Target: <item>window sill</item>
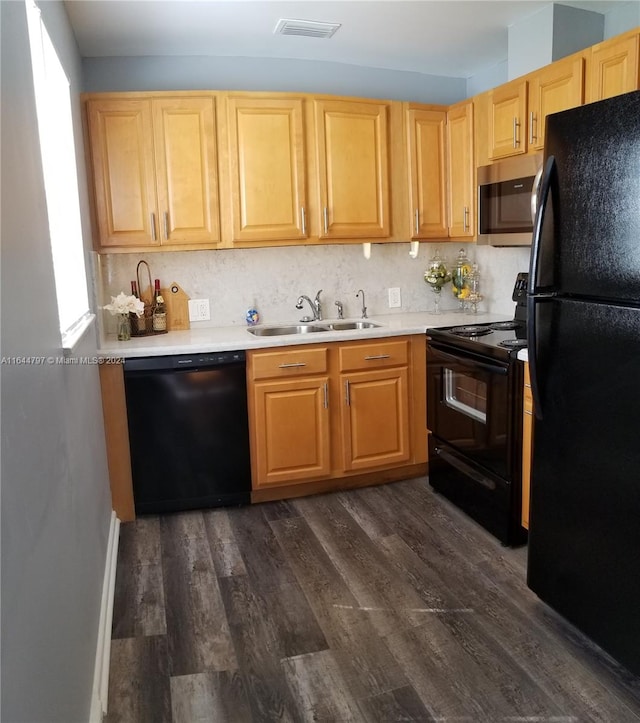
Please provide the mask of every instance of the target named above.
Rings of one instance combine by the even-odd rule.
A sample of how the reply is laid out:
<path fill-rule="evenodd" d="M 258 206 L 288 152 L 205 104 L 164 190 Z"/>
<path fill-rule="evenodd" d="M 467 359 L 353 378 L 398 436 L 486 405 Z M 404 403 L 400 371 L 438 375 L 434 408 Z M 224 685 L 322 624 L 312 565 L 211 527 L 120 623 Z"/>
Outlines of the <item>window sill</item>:
<path fill-rule="evenodd" d="M 73 353 L 75 348 L 84 336 L 88 329 L 95 323 L 96 315 L 88 311 L 74 326 L 62 335 L 63 356 L 70 357 Z"/>

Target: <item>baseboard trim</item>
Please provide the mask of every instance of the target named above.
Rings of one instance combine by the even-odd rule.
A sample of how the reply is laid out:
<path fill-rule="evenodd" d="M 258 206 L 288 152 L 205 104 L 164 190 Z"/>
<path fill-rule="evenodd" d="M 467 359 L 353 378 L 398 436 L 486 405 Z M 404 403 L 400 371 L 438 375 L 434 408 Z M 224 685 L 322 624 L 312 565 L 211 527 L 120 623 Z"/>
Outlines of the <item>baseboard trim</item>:
<path fill-rule="evenodd" d="M 111 517 L 104 574 L 95 664 L 90 715 L 90 723 L 100 723 L 107 712 L 112 620 L 119 535 L 120 521 L 113 510 Z"/>

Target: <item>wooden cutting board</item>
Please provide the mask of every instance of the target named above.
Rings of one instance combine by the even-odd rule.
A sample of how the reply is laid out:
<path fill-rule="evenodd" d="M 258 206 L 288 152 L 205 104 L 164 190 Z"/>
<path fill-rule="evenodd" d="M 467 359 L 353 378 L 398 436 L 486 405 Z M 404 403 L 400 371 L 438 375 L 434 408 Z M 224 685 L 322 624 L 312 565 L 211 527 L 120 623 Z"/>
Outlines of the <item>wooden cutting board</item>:
<path fill-rule="evenodd" d="M 167 327 L 169 331 L 182 330 L 190 330 L 188 303 L 189 297 L 180 286 L 176 282 L 172 282 L 169 287 L 161 290 L 167 309 Z"/>

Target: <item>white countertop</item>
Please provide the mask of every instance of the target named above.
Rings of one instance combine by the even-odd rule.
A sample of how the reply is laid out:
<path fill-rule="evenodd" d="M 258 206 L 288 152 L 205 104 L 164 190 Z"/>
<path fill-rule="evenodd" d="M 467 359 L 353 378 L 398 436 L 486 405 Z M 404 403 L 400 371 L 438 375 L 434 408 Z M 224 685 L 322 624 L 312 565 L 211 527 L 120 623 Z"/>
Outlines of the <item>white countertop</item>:
<path fill-rule="evenodd" d="M 249 332 L 247 326 L 202 327 L 185 331 L 171 331 L 166 334 L 132 338 L 125 342 L 118 341 L 114 336 L 107 338 L 98 351 L 102 358 L 125 358 L 206 352 L 241 350 L 363 339 L 372 339 L 411 334 L 424 334 L 428 328 L 433 328 L 475 323 L 486 323 L 505 320 L 505 316 L 480 311 L 476 315 L 445 311 L 438 315 L 428 312 L 419 312 L 376 316 L 368 320 L 381 325 L 374 328 L 362 330 L 328 331 L 319 333 L 272 336 L 256 336 Z M 298 324 L 298 320 L 289 320 L 264 326 Z"/>

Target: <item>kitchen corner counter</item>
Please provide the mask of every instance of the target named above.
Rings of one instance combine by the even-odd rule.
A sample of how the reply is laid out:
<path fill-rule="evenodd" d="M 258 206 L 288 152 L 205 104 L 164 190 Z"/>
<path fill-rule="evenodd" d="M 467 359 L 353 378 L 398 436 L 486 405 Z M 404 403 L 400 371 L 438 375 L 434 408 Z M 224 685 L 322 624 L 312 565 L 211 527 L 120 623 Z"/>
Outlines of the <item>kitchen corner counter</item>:
<path fill-rule="evenodd" d="M 166 334 L 130 338 L 127 342 L 117 341 L 113 335 L 103 341 L 97 353 L 103 358 L 128 358 L 204 352 L 215 352 L 280 347 L 306 344 L 381 338 L 404 335 L 424 334 L 427 329 L 473 323 L 477 320 L 485 323 L 505 320 L 505 316 L 483 312 L 475 315 L 444 311 L 438 315 L 428 312 L 418 312 L 375 316 L 368 320 L 381 325 L 372 329 L 340 331 L 329 331 L 311 334 L 299 334 L 257 337 L 250 333 L 247 326 L 201 327 L 185 331 L 171 331 Z M 289 320 L 265 324 L 272 325 L 297 323 Z"/>

